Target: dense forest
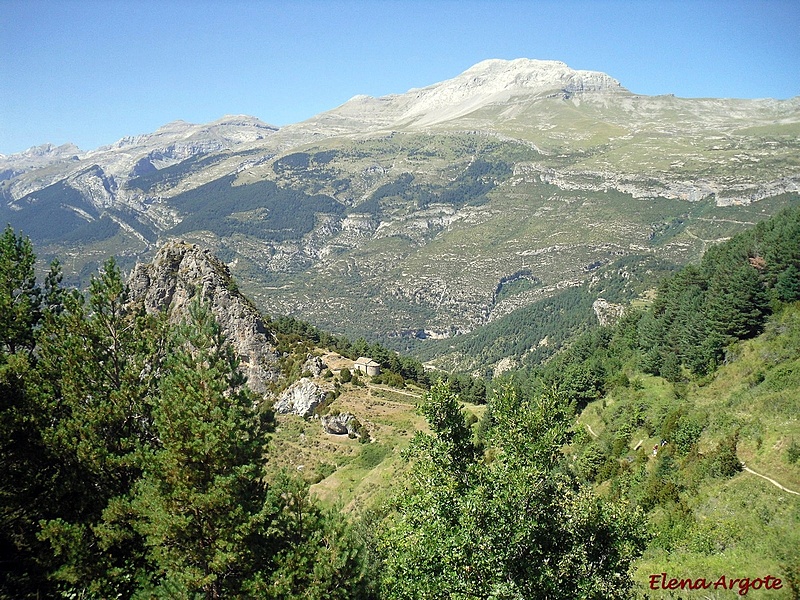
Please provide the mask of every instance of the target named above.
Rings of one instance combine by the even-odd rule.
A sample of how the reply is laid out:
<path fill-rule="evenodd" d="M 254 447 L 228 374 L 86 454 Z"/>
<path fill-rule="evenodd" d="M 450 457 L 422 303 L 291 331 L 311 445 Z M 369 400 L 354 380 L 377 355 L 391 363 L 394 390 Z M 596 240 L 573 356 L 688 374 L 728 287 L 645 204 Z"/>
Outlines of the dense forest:
<path fill-rule="evenodd" d="M 0 239 L 0 441 L 3 478 L 0 482 L 0 598 L 451 598 L 456 599 L 623 598 L 635 596 L 634 562 L 692 544 L 694 550 L 714 553 L 720 532 L 699 521 L 693 498 L 706 486 L 729 480 L 743 469 L 736 450 L 740 439 L 768 435 L 730 409 L 699 404 L 703 387 L 736 361 L 742 343 L 761 334 L 771 360 L 749 375 L 748 396 L 739 398 L 792 420 L 799 412 L 797 400 L 780 395 L 781 386 L 799 390 L 800 354 L 800 209 L 787 210 L 706 253 L 700 264 L 687 266 L 665 280 L 649 308 L 629 312 L 617 325 L 588 330 L 547 361 L 483 385 L 466 376 L 431 381 L 418 363 L 365 343 L 335 339 L 297 320 L 277 318 L 270 322 L 285 342 L 329 345 L 351 354 L 373 353 L 397 375 L 431 387 L 419 407 L 430 429 L 416 433 L 406 453 L 408 467 L 389 504 L 353 514 L 322 507 L 295 474 L 268 468 L 275 419 L 270 406 L 247 390 L 234 353 L 200 297 L 177 326 L 130 301 L 122 274 L 112 259 L 93 278 L 87 292 L 63 288 L 57 261 L 40 284 L 35 275 L 35 255 L 29 240 L 7 227 Z M 764 553 L 774 553 L 787 589 L 800 594 L 800 559 L 795 555 L 797 508 L 786 504 L 759 518 L 774 538 Z M 487 404 L 483 419 L 471 426 L 460 404 L 469 395 Z M 794 444 L 781 459 L 796 465 L 800 452 Z M 639 436 L 658 443 L 653 452 L 634 441 Z M 582 424 L 604 425 L 599 436 Z"/>

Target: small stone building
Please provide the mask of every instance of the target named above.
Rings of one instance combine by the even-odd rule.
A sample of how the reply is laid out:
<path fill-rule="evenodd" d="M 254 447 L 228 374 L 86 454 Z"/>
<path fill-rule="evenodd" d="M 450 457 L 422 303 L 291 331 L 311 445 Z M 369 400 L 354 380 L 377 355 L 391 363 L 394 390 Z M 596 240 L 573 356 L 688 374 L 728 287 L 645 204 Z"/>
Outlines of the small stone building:
<path fill-rule="evenodd" d="M 368 357 L 359 357 L 354 364 L 354 368 L 358 371 L 366 375 L 372 376 L 380 374 L 381 370 L 380 364 Z"/>

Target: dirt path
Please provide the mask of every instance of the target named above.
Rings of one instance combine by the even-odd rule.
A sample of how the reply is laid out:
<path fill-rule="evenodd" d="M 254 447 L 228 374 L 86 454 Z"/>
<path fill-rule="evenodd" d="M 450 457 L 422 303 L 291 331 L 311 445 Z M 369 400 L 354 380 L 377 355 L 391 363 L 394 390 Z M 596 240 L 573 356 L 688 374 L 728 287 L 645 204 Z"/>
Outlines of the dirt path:
<path fill-rule="evenodd" d="M 589 432 L 594 438 L 598 438 L 599 437 L 598 434 L 595 433 L 589 424 L 584 423 L 583 425 L 586 427 Z"/>
<path fill-rule="evenodd" d="M 747 472 L 762 478 L 768 481 L 785 492 L 796 495 L 800 495 L 800 492 L 795 491 L 785 487 L 776 481 L 751 469 L 743 464 L 743 469 Z"/>

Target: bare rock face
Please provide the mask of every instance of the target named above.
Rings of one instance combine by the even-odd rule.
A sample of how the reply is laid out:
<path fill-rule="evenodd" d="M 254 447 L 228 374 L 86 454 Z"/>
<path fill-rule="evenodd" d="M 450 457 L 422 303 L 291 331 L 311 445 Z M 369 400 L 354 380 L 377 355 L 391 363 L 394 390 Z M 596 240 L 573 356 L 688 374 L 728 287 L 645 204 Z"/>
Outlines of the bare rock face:
<path fill-rule="evenodd" d="M 317 356 L 309 355 L 307 359 L 301 367 L 301 372 L 306 372 L 310 373 L 312 377 L 319 377 L 327 367 L 327 366 L 321 358 Z"/>
<path fill-rule="evenodd" d="M 210 303 L 211 309 L 241 362 L 241 369 L 248 378 L 248 385 L 254 392 L 264 395 L 268 390 L 268 384 L 279 379 L 278 359 L 274 334 L 267 328 L 262 317 L 251 303 L 236 288 L 228 268 L 207 249 L 202 249 L 195 245 L 181 242 L 169 242 L 159 250 L 151 263 L 137 265 L 129 277 L 129 285 L 132 301 L 141 302 L 148 313 L 169 311 L 171 322 L 179 322 L 185 318 L 193 298 L 198 295 Z"/>
<path fill-rule="evenodd" d="M 327 392 L 308 378 L 303 378 L 293 384 L 282 393 L 274 405 L 274 410 L 280 414 L 295 414 L 302 417 L 309 417 L 313 415 L 314 410 L 325 398 Z"/>
<path fill-rule="evenodd" d="M 625 309 L 624 305 L 612 303 L 602 298 L 599 298 L 593 302 L 593 309 L 600 325 L 603 326 L 613 325 L 623 316 Z"/>

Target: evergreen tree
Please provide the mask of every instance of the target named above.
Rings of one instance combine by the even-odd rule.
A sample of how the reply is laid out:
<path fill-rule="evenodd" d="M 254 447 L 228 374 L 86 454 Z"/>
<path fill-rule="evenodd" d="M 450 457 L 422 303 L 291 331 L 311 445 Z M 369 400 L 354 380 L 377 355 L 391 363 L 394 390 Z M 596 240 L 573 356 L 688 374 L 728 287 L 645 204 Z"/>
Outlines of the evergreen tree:
<path fill-rule="evenodd" d="M 712 279 L 708 294 L 708 312 L 711 329 L 729 340 L 750 338 L 760 333 L 769 310 L 768 297 L 757 270 L 744 261 L 735 264 L 728 263 Z"/>
<path fill-rule="evenodd" d="M 271 519 L 262 467 L 269 420 L 262 420 L 254 408 L 256 400 L 246 388 L 235 357 L 210 310 L 198 301 L 190 307 L 190 322 L 179 327 L 172 341 L 159 388 L 159 399 L 153 410 L 154 433 L 157 441 L 147 458 L 142 478 L 135 485 L 131 509 L 135 516 L 134 529 L 144 537 L 149 560 L 156 569 L 151 584 L 165 595 L 180 590 L 189 595 L 201 592 L 208 598 L 230 597 L 240 593 L 244 582 L 257 571 L 256 545 L 250 541 L 264 535 Z"/>
<path fill-rule="evenodd" d="M 49 547 L 37 538 L 40 518 L 53 514 L 59 503 L 53 485 L 57 472 L 56 462 L 40 434 L 50 420 L 32 383 L 35 378 L 36 364 L 35 341 L 43 319 L 56 310 L 62 296 L 59 265 L 54 261 L 47 278 L 44 295 L 36 283 L 34 268 L 36 258 L 29 240 L 16 234 L 8 226 L 0 239 L 0 470 L 3 474 L 0 481 L 0 598 L 50 597 L 56 591 L 46 578 L 51 564 Z"/>
<path fill-rule="evenodd" d="M 172 340 L 152 417 L 157 440 L 145 464 L 143 475 L 134 487 L 132 500 L 118 509 L 133 515 L 133 528 L 144 537 L 151 571 L 139 593 L 145 597 L 192 597 L 200 593 L 204 598 L 254 597 L 277 598 L 358 598 L 364 585 L 362 552 L 346 525 L 315 506 L 309 499 L 307 486 L 284 475 L 269 484 L 264 480 L 265 450 L 273 423 L 271 410 L 258 410 L 258 399 L 246 388 L 235 356 L 208 307 L 198 301 L 191 305 L 189 321 L 179 327 Z"/>
<path fill-rule="evenodd" d="M 35 398 L 31 395 L 28 383 L 33 367 L 26 352 L 4 355 L 0 361 L 0 482 L 0 598 L 14 600 L 24 598 L 49 597 L 56 592 L 47 582 L 49 549 L 37 539 L 38 523 L 48 508 L 54 506 L 52 497 L 53 461 L 41 439 L 39 432 L 44 425 L 44 417 Z"/>
<path fill-rule="evenodd" d="M 800 269 L 792 263 L 777 275 L 775 285 L 775 293 L 778 300 L 785 302 L 791 302 L 800 299 Z"/>
<path fill-rule="evenodd" d="M 0 239 L 0 348 L 13 355 L 18 349 L 32 350 L 34 343 L 34 330 L 40 319 L 40 301 L 41 291 L 36 282 L 35 271 L 35 257 L 30 240 L 26 237 L 17 236 L 11 227 L 7 225 Z"/>
<path fill-rule="evenodd" d="M 71 592 L 105 596 L 128 595 L 136 586 L 136 578 L 146 571 L 142 539 L 131 528 L 125 515 L 117 510 L 140 475 L 147 448 L 153 441 L 151 406 L 159 360 L 163 357 L 162 336 L 154 320 L 134 312 L 128 300 L 127 289 L 113 259 L 91 283 L 88 301 L 80 293 L 59 294 L 51 284 L 47 295 L 58 308 L 50 311 L 39 337 L 35 393 L 48 422 L 42 427 L 40 436 L 56 467 L 49 494 L 41 520 L 43 527 L 39 537 L 50 544 L 55 563 L 51 577 Z"/>

